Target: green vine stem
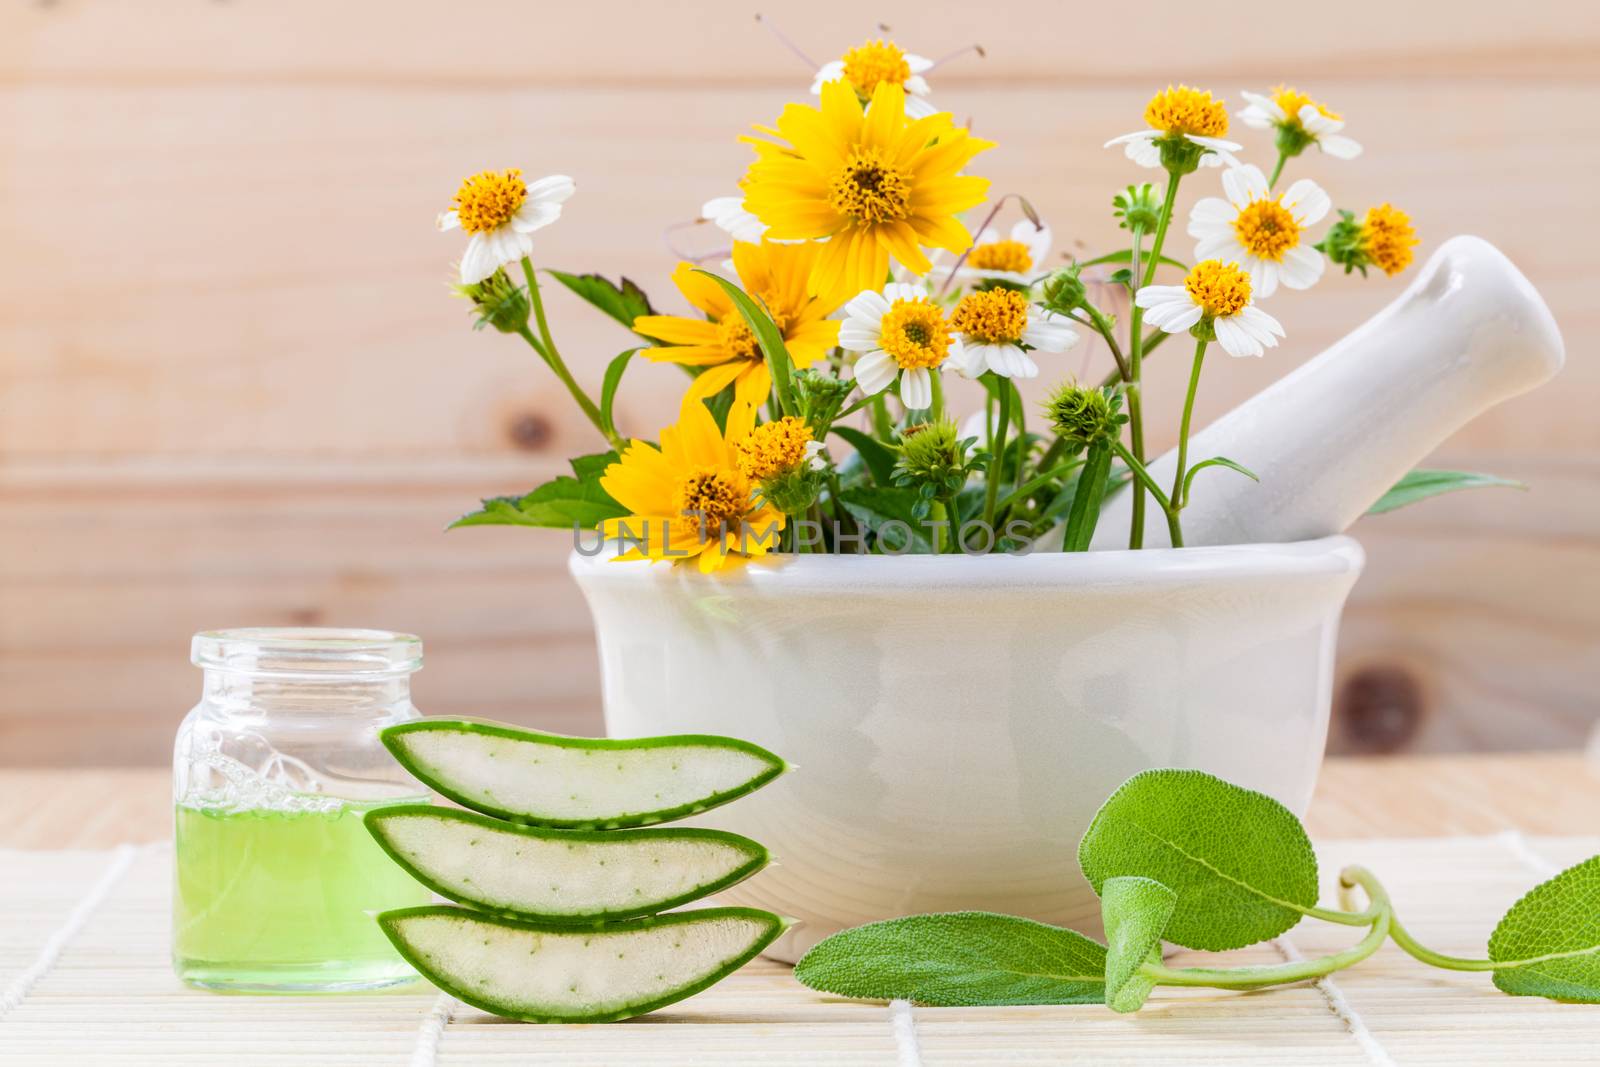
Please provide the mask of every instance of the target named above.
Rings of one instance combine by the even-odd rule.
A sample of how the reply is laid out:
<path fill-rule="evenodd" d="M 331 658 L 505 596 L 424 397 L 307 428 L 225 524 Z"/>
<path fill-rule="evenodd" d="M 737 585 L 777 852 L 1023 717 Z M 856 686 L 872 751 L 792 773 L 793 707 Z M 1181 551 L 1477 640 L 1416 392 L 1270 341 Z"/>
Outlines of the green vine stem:
<path fill-rule="evenodd" d="M 1269 191 L 1275 186 L 1289 157 L 1280 148 L 1276 164 L 1269 180 Z"/>
<path fill-rule="evenodd" d="M 1360 867 L 1350 867 L 1340 876 L 1358 885 L 1369 895 L 1371 906 L 1367 913 L 1373 916 L 1368 934 L 1350 949 L 1323 957 L 1280 965 L 1231 968 L 1168 968 L 1163 964 L 1147 963 L 1141 966 L 1139 973 L 1163 985 L 1247 989 L 1316 979 L 1358 963 L 1371 956 L 1390 937 L 1393 927 L 1392 905 L 1384 888 L 1371 873 Z"/>
<path fill-rule="evenodd" d="M 540 340 L 536 342 L 525 326 L 519 331 L 543 358 L 552 371 L 565 386 L 586 416 L 612 447 L 620 452 L 625 444 L 620 435 L 606 428 L 599 408 L 572 376 L 553 341 L 533 266 L 529 257 L 523 256 L 521 263 L 527 283 L 530 303 L 533 310 Z"/>

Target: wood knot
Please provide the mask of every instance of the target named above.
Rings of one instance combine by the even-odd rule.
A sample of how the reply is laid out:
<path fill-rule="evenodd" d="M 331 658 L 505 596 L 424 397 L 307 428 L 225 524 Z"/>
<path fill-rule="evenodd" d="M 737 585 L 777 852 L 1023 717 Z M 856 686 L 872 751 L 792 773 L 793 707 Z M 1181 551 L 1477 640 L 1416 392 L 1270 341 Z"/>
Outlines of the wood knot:
<path fill-rule="evenodd" d="M 1358 669 L 1345 680 L 1339 692 L 1334 708 L 1335 746 L 1341 752 L 1364 754 L 1383 754 L 1398 751 L 1408 746 L 1419 732 L 1426 711 L 1423 686 L 1414 673 L 1406 667 L 1394 665 L 1378 665 Z"/>
<path fill-rule="evenodd" d="M 507 426 L 507 435 L 514 447 L 526 451 L 538 451 L 547 446 L 553 438 L 553 429 L 549 419 L 539 413 L 527 412 L 512 417 Z"/>

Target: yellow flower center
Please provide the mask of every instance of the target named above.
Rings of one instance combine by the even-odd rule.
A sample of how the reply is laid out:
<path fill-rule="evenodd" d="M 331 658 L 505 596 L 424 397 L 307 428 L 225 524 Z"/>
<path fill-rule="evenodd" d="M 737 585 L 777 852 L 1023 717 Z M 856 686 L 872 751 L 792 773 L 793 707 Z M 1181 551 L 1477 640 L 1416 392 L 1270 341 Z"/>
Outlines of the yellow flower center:
<path fill-rule="evenodd" d="M 502 172 L 484 171 L 464 179 L 454 198 L 454 204 L 462 229 L 471 234 L 493 230 L 509 222 L 527 199 L 527 187 L 519 169 L 509 169 Z"/>
<path fill-rule="evenodd" d="M 1193 89 L 1185 85 L 1170 86 L 1156 94 L 1147 105 L 1144 116 L 1148 126 L 1168 134 L 1192 134 L 1211 137 L 1222 137 L 1228 132 L 1228 118 L 1225 102 L 1212 98 L 1211 92 Z"/>
<path fill-rule="evenodd" d="M 721 530 L 732 529 L 749 508 L 750 490 L 745 475 L 735 470 L 707 466 L 696 469 L 681 482 L 677 494 L 678 511 L 688 524 L 712 536 Z"/>
<path fill-rule="evenodd" d="M 981 343 L 1016 343 L 1020 341 L 1028 320 L 1028 300 L 1023 294 L 1011 289 L 993 289 L 970 293 L 963 297 L 951 315 L 951 325 L 957 331 Z"/>
<path fill-rule="evenodd" d="M 1420 242 L 1406 213 L 1386 203 L 1369 209 L 1363 219 L 1362 232 L 1365 249 L 1370 260 L 1388 275 L 1394 275 L 1404 270 L 1414 259 L 1413 249 Z"/>
<path fill-rule="evenodd" d="M 897 299 L 881 320 L 879 345 L 902 369 L 930 368 L 942 365 L 948 354 L 950 343 L 950 326 L 939 307 L 927 299 L 919 297 L 912 299 Z"/>
<path fill-rule="evenodd" d="M 1235 234 L 1244 248 L 1254 255 L 1270 261 L 1280 262 L 1286 251 L 1297 246 L 1300 238 L 1300 227 L 1289 210 L 1276 199 L 1255 200 L 1240 211 L 1232 223 Z"/>
<path fill-rule="evenodd" d="M 1290 120 L 1298 124 L 1298 115 L 1301 108 L 1308 104 L 1312 106 L 1324 117 L 1338 121 L 1342 117 L 1291 86 L 1279 85 L 1272 90 L 1272 99 L 1283 110 Z"/>
<path fill-rule="evenodd" d="M 1202 307 L 1206 318 L 1226 318 L 1236 314 L 1249 304 L 1251 299 L 1250 276 L 1235 263 L 1223 263 L 1217 260 L 1207 260 L 1196 265 L 1186 276 L 1185 287 L 1192 300 Z"/>
<path fill-rule="evenodd" d="M 731 359 L 758 360 L 763 358 L 756 337 L 737 311 L 730 311 L 718 324 L 720 345 L 729 355 Z"/>
<path fill-rule="evenodd" d="M 1032 268 L 1031 252 L 1025 243 L 1015 240 L 1000 240 L 975 246 L 968 255 L 967 264 L 978 269 L 1005 271 L 1017 273 L 1026 272 Z"/>
<path fill-rule="evenodd" d="M 843 58 L 844 76 L 861 96 L 870 99 L 879 83 L 904 84 L 912 75 L 903 51 L 892 42 L 871 41 L 847 51 Z"/>
<path fill-rule="evenodd" d="M 835 175 L 829 186 L 828 199 L 834 210 L 857 223 L 878 223 L 906 218 L 910 215 L 911 176 L 896 166 L 891 158 L 878 147 L 855 146 L 845 166 Z"/>
<path fill-rule="evenodd" d="M 798 468 L 806 459 L 807 445 L 814 439 L 811 430 L 803 420 L 794 416 L 786 416 L 778 420 L 755 427 L 751 433 L 735 444 L 735 460 L 741 472 L 749 479 L 760 481 Z"/>

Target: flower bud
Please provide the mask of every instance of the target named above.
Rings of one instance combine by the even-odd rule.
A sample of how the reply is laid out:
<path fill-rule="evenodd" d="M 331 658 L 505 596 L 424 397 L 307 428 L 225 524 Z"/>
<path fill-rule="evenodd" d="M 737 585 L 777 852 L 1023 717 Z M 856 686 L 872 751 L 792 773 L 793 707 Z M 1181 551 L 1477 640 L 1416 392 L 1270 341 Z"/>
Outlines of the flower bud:
<path fill-rule="evenodd" d="M 1049 275 L 1042 284 L 1043 305 L 1048 309 L 1066 315 L 1083 304 L 1086 297 L 1086 288 L 1080 277 L 1080 269 L 1076 264 L 1058 270 Z"/>
<path fill-rule="evenodd" d="M 1120 426 L 1128 420 L 1121 412 L 1122 395 L 1115 387 L 1084 387 L 1069 379 L 1052 394 L 1046 404 L 1046 412 L 1056 431 L 1073 454 L 1099 441 L 1115 439 L 1120 433 Z"/>
<path fill-rule="evenodd" d="M 1120 219 L 1119 225 L 1123 228 L 1132 229 L 1137 226 L 1145 232 L 1153 232 L 1158 226 L 1160 215 L 1160 200 L 1152 184 L 1144 183 L 1136 186 L 1131 185 L 1122 193 L 1117 194 L 1113 199 L 1114 215 Z"/>
<path fill-rule="evenodd" d="M 474 329 L 491 326 L 503 333 L 519 333 L 526 328 L 529 316 L 529 306 L 524 289 L 512 281 L 502 267 L 480 282 L 464 284 L 453 284 L 451 288 L 455 295 L 471 301 L 476 318 Z"/>

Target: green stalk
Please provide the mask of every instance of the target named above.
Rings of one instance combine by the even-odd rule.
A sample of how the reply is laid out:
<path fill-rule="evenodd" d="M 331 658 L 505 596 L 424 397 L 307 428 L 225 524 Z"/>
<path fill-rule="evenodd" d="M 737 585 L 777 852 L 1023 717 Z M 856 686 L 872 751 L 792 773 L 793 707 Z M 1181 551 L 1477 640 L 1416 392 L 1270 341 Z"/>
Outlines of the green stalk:
<path fill-rule="evenodd" d="M 930 422 L 939 421 L 944 415 L 944 398 L 941 375 L 937 367 L 929 370 L 932 395 L 929 417 Z"/>
<path fill-rule="evenodd" d="M 1163 511 L 1167 510 L 1169 506 L 1168 497 L 1155 481 L 1145 465 L 1137 460 L 1119 440 L 1112 440 L 1111 445 L 1112 452 L 1127 465 L 1134 476 L 1136 483 L 1144 486 L 1151 494 Z"/>
<path fill-rule="evenodd" d="M 997 518 L 1004 518 L 1011 508 L 1018 502 L 1025 499 L 1057 478 L 1084 464 L 1083 459 L 1074 459 L 1068 462 L 1045 471 L 1017 488 L 1000 501 L 997 508 Z"/>
<path fill-rule="evenodd" d="M 874 431 L 879 439 L 887 443 L 893 440 L 893 426 L 889 416 L 884 396 L 881 392 L 874 395 L 872 399 L 871 408 Z"/>
<path fill-rule="evenodd" d="M 625 446 L 619 435 L 605 429 L 599 408 L 572 376 L 553 341 L 533 266 L 529 257 L 524 256 L 521 261 L 528 287 L 529 301 L 534 313 L 542 346 L 534 342 L 534 348 L 540 351 L 547 364 L 565 386 L 586 416 L 612 447 L 620 452 Z M 521 332 L 525 339 L 533 343 L 532 337 L 524 326 Z"/>
<path fill-rule="evenodd" d="M 1269 191 L 1275 186 L 1276 182 L 1280 176 L 1288 158 L 1288 155 L 1280 150 L 1276 164 L 1269 180 Z"/>
<path fill-rule="evenodd" d="M 1142 465 L 1145 457 L 1144 430 L 1142 412 L 1142 329 L 1143 309 L 1138 306 L 1136 298 L 1141 285 L 1142 269 L 1140 260 L 1143 225 L 1132 227 L 1131 270 L 1133 306 L 1130 313 L 1129 360 L 1125 377 L 1131 450 Z M 1143 548 L 1145 516 L 1145 486 L 1136 480 L 1132 492 L 1129 549 Z M 1169 177 L 1169 194 L 1174 185 Z M 1166 202 L 1170 205 L 1170 195 Z"/>
<path fill-rule="evenodd" d="M 1384 889 L 1370 873 L 1359 867 L 1347 868 L 1342 875 L 1356 881 L 1367 892 L 1372 903 L 1370 911 L 1373 916 L 1369 933 L 1352 948 L 1328 956 L 1280 965 L 1231 968 L 1168 968 L 1162 964 L 1145 963 L 1140 969 L 1140 973 L 1164 985 L 1213 987 L 1231 989 L 1251 989 L 1265 986 L 1316 979 L 1358 963 L 1375 953 L 1394 930 L 1392 906 Z"/>
<path fill-rule="evenodd" d="M 1173 548 L 1183 547 L 1183 541 L 1179 513 L 1186 503 L 1182 496 L 1187 463 L 1187 453 L 1192 413 L 1208 341 L 1198 340 L 1180 426 L 1176 474 L 1166 511 Z"/>
<path fill-rule="evenodd" d="M 998 378 L 994 379 L 1001 383 L 998 389 L 998 413 L 989 468 L 986 474 L 984 521 L 991 531 L 993 530 L 998 500 L 998 490 L 1002 475 L 1003 460 L 1010 417 L 1011 393 L 1008 382 Z"/>

